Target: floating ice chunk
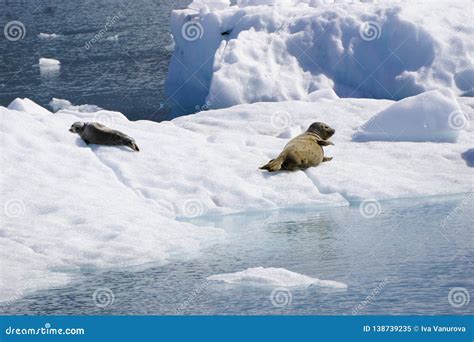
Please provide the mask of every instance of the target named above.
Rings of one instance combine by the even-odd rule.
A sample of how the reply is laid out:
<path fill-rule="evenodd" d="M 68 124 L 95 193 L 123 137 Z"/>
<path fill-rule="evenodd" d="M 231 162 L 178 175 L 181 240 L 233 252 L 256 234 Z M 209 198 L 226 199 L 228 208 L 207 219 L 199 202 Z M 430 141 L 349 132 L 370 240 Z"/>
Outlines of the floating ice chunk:
<path fill-rule="evenodd" d="M 50 34 L 46 33 L 39 33 L 38 36 L 41 39 L 55 39 L 60 37 L 62 35 L 60 35 L 53 33 Z"/>
<path fill-rule="evenodd" d="M 52 111 L 57 112 L 61 110 L 67 110 L 82 113 L 94 113 L 98 112 L 102 110 L 103 109 L 95 105 L 87 105 L 89 104 L 81 105 L 74 105 L 69 101 L 64 99 L 52 98 L 53 99 L 49 102 L 49 106 L 54 110 Z M 125 118 L 124 117 L 121 113 L 120 116 L 121 118 Z M 111 112 L 109 113 L 113 113 L 115 112 Z"/>
<path fill-rule="evenodd" d="M 8 109 L 13 110 L 24 112 L 42 114 L 52 114 L 51 112 L 27 98 L 17 98 L 11 102 L 8 106 Z"/>
<path fill-rule="evenodd" d="M 40 73 L 42 77 L 51 78 L 56 77 L 58 76 L 60 72 L 61 64 L 59 60 L 52 59 L 48 58 L 40 58 L 39 61 Z"/>
<path fill-rule="evenodd" d="M 40 58 L 39 61 L 39 66 L 42 67 L 57 67 L 61 64 L 59 60 L 48 58 Z"/>
<path fill-rule="evenodd" d="M 117 42 L 119 40 L 119 36 L 118 34 L 116 35 L 107 37 L 106 40 L 109 41 Z"/>
<path fill-rule="evenodd" d="M 403 99 L 395 103 L 377 114 L 361 126 L 354 137 L 353 141 L 411 141 L 452 142 L 456 142 L 460 129 L 467 125 L 468 120 L 461 110 L 458 103 L 450 89 L 441 89 L 423 93 L 419 95 Z"/>
<path fill-rule="evenodd" d="M 72 107 L 72 105 L 70 101 L 64 99 L 52 98 L 53 99 L 49 102 L 49 106 L 54 110 L 52 111 L 56 112 L 62 109 L 66 109 Z"/>
<path fill-rule="evenodd" d="M 246 285 L 257 285 L 280 286 L 290 287 L 315 285 L 319 286 L 346 289 L 347 285 L 340 282 L 329 280 L 322 280 L 287 270 L 283 268 L 274 268 L 254 267 L 239 272 L 215 275 L 207 277 L 208 280 L 221 281 L 228 283 Z"/>

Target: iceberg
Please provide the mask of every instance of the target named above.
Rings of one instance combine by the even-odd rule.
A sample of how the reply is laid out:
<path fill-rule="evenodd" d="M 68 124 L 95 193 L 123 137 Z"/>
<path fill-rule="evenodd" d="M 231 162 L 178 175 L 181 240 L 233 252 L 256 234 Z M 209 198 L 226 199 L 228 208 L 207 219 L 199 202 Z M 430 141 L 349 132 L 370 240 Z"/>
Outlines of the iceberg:
<path fill-rule="evenodd" d="M 231 3 L 199 0 L 192 3 L 188 8 L 172 12 L 171 27 L 175 45 L 166 83 L 166 91 L 172 102 L 175 114 L 192 113 L 196 107 L 223 108 L 245 103 L 295 100 L 312 101 L 314 91 L 330 88 L 340 97 L 353 98 L 372 98 L 397 100 L 439 88 L 450 88 L 456 96 L 472 94 L 474 67 L 472 59 L 474 45 L 470 43 L 474 27 L 466 9 L 471 7 L 469 0 L 459 0 L 447 2 L 405 2 L 401 4 L 388 1 L 311 1 L 307 0 L 269 1 L 244 0 Z"/>

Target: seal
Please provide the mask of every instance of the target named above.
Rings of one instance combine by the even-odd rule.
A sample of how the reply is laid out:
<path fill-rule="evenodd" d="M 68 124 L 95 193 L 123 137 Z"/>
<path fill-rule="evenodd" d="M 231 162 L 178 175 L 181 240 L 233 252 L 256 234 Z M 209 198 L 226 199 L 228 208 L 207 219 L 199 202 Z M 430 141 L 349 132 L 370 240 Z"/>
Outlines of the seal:
<path fill-rule="evenodd" d="M 332 160 L 332 157 L 325 157 L 322 146 L 335 145 L 328 140 L 336 131 L 323 122 L 314 122 L 309 127 L 306 132 L 294 138 L 287 143 L 282 151 L 276 158 L 271 160 L 266 164 L 259 168 L 271 172 L 282 170 L 290 171 L 303 170 L 309 167 L 318 166 L 320 163 Z"/>
<path fill-rule="evenodd" d="M 119 131 L 111 129 L 99 123 L 95 122 L 74 122 L 69 130 L 69 131 L 73 133 L 77 133 L 86 144 L 115 145 L 123 145 L 127 146 L 136 151 L 139 151 L 139 149 L 135 142 L 135 140 L 129 136 Z"/>

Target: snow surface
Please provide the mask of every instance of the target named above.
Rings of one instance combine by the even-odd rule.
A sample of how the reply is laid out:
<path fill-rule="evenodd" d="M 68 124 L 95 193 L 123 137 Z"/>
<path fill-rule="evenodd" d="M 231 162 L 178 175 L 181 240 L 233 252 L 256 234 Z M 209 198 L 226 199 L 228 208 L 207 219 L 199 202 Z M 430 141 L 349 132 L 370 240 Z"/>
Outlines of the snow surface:
<path fill-rule="evenodd" d="M 329 280 L 322 280 L 287 270 L 283 268 L 273 268 L 253 267 L 239 272 L 214 275 L 207 277 L 207 280 L 220 281 L 233 284 L 248 285 L 280 286 L 285 287 L 311 286 L 311 285 L 344 289 L 348 286 L 345 284 L 340 282 Z"/>
<path fill-rule="evenodd" d="M 0 233 L 0 301 L 19 297 L 27 291 L 63 284 L 79 269 L 132 266 L 195 257 L 203 248 L 226 239 L 221 229 L 196 226 L 178 219 L 210 214 L 220 214 L 303 206 L 343 206 L 354 200 L 395 198 L 473 192 L 474 169 L 468 166 L 469 152 L 474 146 L 472 102 L 467 98 L 459 98 L 463 110 L 471 123 L 459 129 L 456 143 L 371 141 L 354 143 L 353 136 L 372 117 L 394 105 L 394 101 L 367 99 L 337 99 L 321 97 L 317 102 L 292 101 L 246 104 L 220 110 L 211 110 L 161 123 L 146 121 L 131 122 L 121 113 L 87 107 L 85 111 L 63 102 L 64 108 L 53 114 L 28 99 L 16 99 L 6 108 L 0 107 L 1 166 Z M 269 174 L 257 168 L 279 153 L 288 140 L 305 130 L 314 121 L 324 121 L 337 130 L 332 140 L 336 145 L 325 148 L 326 154 L 335 157 L 332 161 L 304 171 Z M 74 121 L 97 121 L 131 135 L 140 147 L 139 154 L 124 147 L 88 146 L 68 130 Z M 415 108 L 426 94 L 406 101 Z M 454 107 L 457 99 L 445 97 Z M 437 114 L 436 121 L 445 118 Z"/>
<path fill-rule="evenodd" d="M 456 142 L 460 128 L 468 123 L 468 118 L 462 111 L 451 90 L 447 89 L 440 89 L 427 92 L 401 100 L 379 113 L 361 126 L 360 130 L 354 135 L 354 141 L 367 141 L 374 140 L 397 141 L 422 141 L 445 142 Z"/>
<path fill-rule="evenodd" d="M 194 112 L 196 106 L 223 108 L 238 104 L 264 101 L 311 100 L 310 94 L 316 90 L 331 88 L 341 97 L 385 98 L 397 100 L 429 90 L 445 87 L 451 88 L 456 95 L 472 95 L 474 81 L 473 42 L 474 25 L 471 16 L 472 3 L 468 0 L 444 1 L 407 1 L 401 2 L 297 0 L 240 0 L 231 7 L 228 1 L 209 1 L 199 0 L 190 5 L 188 9 L 172 11 L 171 26 L 175 45 L 165 89 L 173 102 L 173 110 L 178 114 Z"/>

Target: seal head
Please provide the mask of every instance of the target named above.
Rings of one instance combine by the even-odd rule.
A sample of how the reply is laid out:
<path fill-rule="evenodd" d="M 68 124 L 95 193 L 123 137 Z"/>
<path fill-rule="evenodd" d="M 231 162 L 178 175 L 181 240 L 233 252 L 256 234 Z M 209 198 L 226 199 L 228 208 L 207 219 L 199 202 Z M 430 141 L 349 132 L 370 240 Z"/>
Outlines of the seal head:
<path fill-rule="evenodd" d="M 313 122 L 308 128 L 306 132 L 311 133 L 318 135 L 321 139 L 322 140 L 326 140 L 330 138 L 335 132 L 335 129 L 332 128 L 326 124 L 321 122 Z"/>
<path fill-rule="evenodd" d="M 85 126 L 85 123 L 83 122 L 76 122 L 72 124 L 69 130 L 72 133 L 78 133 L 82 132 Z"/>

